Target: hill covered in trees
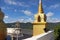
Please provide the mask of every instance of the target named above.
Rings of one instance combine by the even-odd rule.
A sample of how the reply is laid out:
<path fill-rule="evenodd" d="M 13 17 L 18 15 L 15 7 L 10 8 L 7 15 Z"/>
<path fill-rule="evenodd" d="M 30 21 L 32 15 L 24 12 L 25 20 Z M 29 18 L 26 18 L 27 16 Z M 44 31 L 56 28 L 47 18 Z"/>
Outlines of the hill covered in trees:
<path fill-rule="evenodd" d="M 56 27 L 55 25 L 54 32 L 55 40 L 60 40 L 60 23 L 58 23 Z"/>
<path fill-rule="evenodd" d="M 33 29 L 33 24 L 28 22 L 29 23 L 18 23 L 20 24 L 20 28 L 27 29 Z M 59 24 L 60 23 L 47 23 L 47 28 L 50 30 L 55 29 L 53 28 Z M 9 28 L 14 28 L 16 23 L 6 23 L 8 29 Z"/>

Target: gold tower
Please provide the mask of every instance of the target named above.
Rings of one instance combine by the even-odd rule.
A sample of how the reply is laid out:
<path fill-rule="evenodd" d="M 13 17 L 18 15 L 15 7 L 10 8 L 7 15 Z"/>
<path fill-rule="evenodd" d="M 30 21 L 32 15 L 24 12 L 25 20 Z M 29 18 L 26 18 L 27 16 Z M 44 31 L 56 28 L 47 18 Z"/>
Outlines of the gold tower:
<path fill-rule="evenodd" d="M 33 36 L 38 35 L 46 32 L 44 30 L 46 27 L 46 15 L 44 13 L 42 5 L 42 0 L 39 0 L 38 13 L 34 15 L 35 19 L 33 23 Z"/>
<path fill-rule="evenodd" d="M 3 22 L 4 14 L 1 10 L 0 8 L 0 40 L 6 40 L 6 36 L 7 32 L 5 23 Z"/>

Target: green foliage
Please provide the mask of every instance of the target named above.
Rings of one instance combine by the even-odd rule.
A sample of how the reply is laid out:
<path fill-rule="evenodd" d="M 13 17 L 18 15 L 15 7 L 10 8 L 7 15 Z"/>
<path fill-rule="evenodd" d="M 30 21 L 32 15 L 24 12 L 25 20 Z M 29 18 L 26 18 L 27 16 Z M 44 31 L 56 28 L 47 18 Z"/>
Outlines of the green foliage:
<path fill-rule="evenodd" d="M 54 28 L 54 32 L 55 40 L 60 40 L 60 24 L 59 24 Z"/>

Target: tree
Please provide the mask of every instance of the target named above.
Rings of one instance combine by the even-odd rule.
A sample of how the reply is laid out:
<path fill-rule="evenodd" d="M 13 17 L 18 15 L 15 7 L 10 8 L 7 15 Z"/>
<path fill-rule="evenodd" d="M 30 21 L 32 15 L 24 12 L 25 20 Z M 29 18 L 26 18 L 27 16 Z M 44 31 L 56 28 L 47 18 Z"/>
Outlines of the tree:
<path fill-rule="evenodd" d="M 54 32 L 55 40 L 60 40 L 60 24 L 59 24 L 54 28 Z"/>

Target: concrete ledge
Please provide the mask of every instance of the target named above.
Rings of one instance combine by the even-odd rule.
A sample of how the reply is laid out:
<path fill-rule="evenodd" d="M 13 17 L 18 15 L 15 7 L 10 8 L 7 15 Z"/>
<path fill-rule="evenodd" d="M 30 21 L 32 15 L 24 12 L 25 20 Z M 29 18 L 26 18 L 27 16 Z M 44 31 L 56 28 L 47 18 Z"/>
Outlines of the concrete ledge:
<path fill-rule="evenodd" d="M 22 39 L 25 40 L 54 40 L 53 31 L 54 33 L 53 29 L 52 31 L 49 31 L 46 33 L 35 36 L 31 37 L 32 38 Z"/>

